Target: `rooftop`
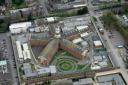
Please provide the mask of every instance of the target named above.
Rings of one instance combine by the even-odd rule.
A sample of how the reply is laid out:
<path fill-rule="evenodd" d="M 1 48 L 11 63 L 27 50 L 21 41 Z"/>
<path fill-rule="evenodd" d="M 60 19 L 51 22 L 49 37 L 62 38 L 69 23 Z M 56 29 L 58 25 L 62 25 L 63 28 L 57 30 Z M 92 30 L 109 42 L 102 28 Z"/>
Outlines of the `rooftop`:
<path fill-rule="evenodd" d="M 97 78 L 98 82 L 105 82 L 103 83 L 99 83 L 99 85 L 113 85 L 113 81 L 115 84 L 116 85 L 126 85 L 125 82 L 124 82 L 122 77 L 118 74 L 111 74 L 113 75 L 109 75 L 101 76 Z"/>
<path fill-rule="evenodd" d="M 5 60 L 1 61 L 0 62 L 0 66 L 7 65 L 7 61 Z"/>

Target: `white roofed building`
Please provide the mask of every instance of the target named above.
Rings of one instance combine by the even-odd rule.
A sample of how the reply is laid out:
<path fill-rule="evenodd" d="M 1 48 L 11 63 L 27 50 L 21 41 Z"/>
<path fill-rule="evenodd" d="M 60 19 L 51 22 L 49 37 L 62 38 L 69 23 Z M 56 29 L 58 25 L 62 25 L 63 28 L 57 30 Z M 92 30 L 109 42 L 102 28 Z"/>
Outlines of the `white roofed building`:
<path fill-rule="evenodd" d="M 84 26 L 78 26 L 75 28 L 79 31 L 81 31 L 89 28 L 88 27 L 87 25 L 82 25 Z"/>
<path fill-rule="evenodd" d="M 74 8 L 85 7 L 88 5 L 86 4 L 82 4 L 78 5 L 73 5 Z"/>
<path fill-rule="evenodd" d="M 31 59 L 31 54 L 27 43 L 25 43 L 21 46 L 23 46 L 23 52 L 24 60 Z"/>
<path fill-rule="evenodd" d="M 49 66 L 50 70 L 51 70 L 51 74 L 53 74 L 57 73 L 57 71 L 56 66 Z"/>
<path fill-rule="evenodd" d="M 72 42 L 76 44 L 79 43 L 81 43 L 83 40 L 80 38 L 76 39 L 75 38 Z"/>
<path fill-rule="evenodd" d="M 24 50 L 23 52 L 24 60 L 31 59 L 31 55 L 29 50 Z"/>
<path fill-rule="evenodd" d="M 21 45 L 21 42 L 20 41 L 16 41 L 16 45 L 18 53 L 18 57 L 19 61 L 23 61 L 23 57 L 24 59 L 23 55 L 22 51 L 23 52 Z"/>
<path fill-rule="evenodd" d="M 32 23 L 30 22 L 23 22 L 19 23 L 14 23 L 9 26 L 9 29 L 12 34 L 17 34 L 23 32 L 27 32 L 27 29 L 32 26 Z"/>
<path fill-rule="evenodd" d="M 28 45 L 29 44 L 25 43 L 23 45 L 23 50 L 28 50 L 29 48 L 28 49 Z"/>
<path fill-rule="evenodd" d="M 87 32 L 80 34 L 81 37 L 86 37 L 90 34 Z"/>
<path fill-rule="evenodd" d="M 94 40 L 94 45 L 96 48 L 101 47 L 103 46 L 102 42 L 99 40 L 95 41 Z"/>
<path fill-rule="evenodd" d="M 57 17 L 48 17 L 44 19 L 47 21 L 45 22 L 49 22 L 49 23 L 57 21 Z"/>

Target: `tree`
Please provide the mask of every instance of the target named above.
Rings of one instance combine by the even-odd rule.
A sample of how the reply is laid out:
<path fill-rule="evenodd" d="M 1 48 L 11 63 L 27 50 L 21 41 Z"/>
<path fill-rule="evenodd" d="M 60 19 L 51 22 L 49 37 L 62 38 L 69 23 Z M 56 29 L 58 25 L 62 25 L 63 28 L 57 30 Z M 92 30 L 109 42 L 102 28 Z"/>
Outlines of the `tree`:
<path fill-rule="evenodd" d="M 86 7 L 83 8 L 78 10 L 77 13 L 79 15 L 80 15 L 88 13 L 88 8 Z"/>
<path fill-rule="evenodd" d="M 33 16 L 31 12 L 30 13 L 28 16 L 28 21 L 29 21 L 33 20 Z"/>
<path fill-rule="evenodd" d="M 23 1 L 25 0 L 12 0 L 13 4 L 20 5 L 25 2 Z"/>
<path fill-rule="evenodd" d="M 5 4 L 5 0 L 0 0 L 0 5 L 4 5 Z"/>
<path fill-rule="evenodd" d="M 8 29 L 8 25 L 9 25 L 7 21 L 9 20 L 2 20 L 4 19 L 0 20 L 0 32 L 6 32 Z"/>
<path fill-rule="evenodd" d="M 106 28 L 110 29 L 108 30 L 115 29 L 121 33 L 119 34 L 123 34 L 121 35 L 126 39 L 124 40 L 128 40 L 128 30 L 127 29 L 128 27 L 124 27 L 119 21 L 113 13 L 107 13 L 103 15 L 102 18 L 104 24 Z"/>

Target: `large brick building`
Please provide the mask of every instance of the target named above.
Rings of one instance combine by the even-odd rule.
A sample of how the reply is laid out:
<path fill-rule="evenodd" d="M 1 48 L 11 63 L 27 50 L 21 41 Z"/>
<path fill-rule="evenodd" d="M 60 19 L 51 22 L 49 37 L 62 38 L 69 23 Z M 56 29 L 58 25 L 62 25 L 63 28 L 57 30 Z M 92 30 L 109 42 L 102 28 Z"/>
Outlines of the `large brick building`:
<path fill-rule="evenodd" d="M 63 38 L 60 42 L 60 48 L 68 52 L 74 56 L 75 57 L 81 60 L 86 56 L 87 50 L 85 50 L 79 46 L 75 44 L 68 40 L 64 39 Z"/>
<path fill-rule="evenodd" d="M 52 60 L 54 56 L 59 49 L 62 49 L 68 52 L 78 59 L 83 60 L 81 59 L 85 58 L 86 54 L 87 54 L 88 50 L 85 50 L 79 46 L 70 41 L 66 39 L 54 39 L 50 40 L 48 39 L 40 40 L 36 39 L 38 40 L 30 40 L 30 44 L 33 46 L 45 46 L 45 47 L 42 51 L 38 57 L 38 61 L 42 64 L 44 65 L 48 65 Z"/>
<path fill-rule="evenodd" d="M 44 40 L 40 39 L 31 39 L 30 42 L 31 46 L 46 46 L 49 42 L 51 40 L 47 39 L 42 39 Z"/>
<path fill-rule="evenodd" d="M 38 57 L 39 62 L 44 65 L 48 65 L 53 58 L 55 54 L 58 50 L 59 46 L 59 39 L 53 39 L 52 41 L 48 43 L 48 44 L 43 50 Z"/>

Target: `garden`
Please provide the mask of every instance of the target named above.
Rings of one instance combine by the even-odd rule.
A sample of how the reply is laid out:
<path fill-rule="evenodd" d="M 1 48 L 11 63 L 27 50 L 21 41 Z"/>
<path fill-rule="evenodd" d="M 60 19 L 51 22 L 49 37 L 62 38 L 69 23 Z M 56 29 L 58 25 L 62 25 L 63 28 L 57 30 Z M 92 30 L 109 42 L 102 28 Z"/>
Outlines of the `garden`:
<path fill-rule="evenodd" d="M 70 72 L 79 71 L 86 70 L 90 70 L 90 64 L 78 64 L 78 62 L 79 60 L 75 58 L 67 52 L 66 52 L 62 50 L 58 51 L 58 52 L 54 57 L 53 62 L 52 60 L 51 64 L 56 66 L 57 70 L 60 72 Z"/>

